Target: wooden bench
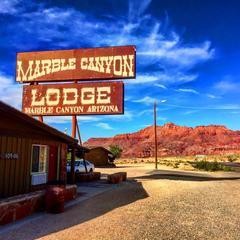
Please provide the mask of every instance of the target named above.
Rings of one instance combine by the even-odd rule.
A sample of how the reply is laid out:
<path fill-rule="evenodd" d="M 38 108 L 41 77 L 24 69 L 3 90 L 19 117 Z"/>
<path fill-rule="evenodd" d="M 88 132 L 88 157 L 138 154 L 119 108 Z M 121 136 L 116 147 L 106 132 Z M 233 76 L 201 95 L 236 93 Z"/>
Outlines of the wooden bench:
<path fill-rule="evenodd" d="M 127 177 L 127 173 L 125 172 L 116 172 L 118 173 L 109 174 L 107 179 L 108 183 L 115 184 L 119 183 L 123 181 L 126 181 Z"/>
<path fill-rule="evenodd" d="M 91 172 L 89 173 L 75 173 L 75 176 L 76 182 L 87 182 L 100 180 L 101 176 L 101 173 L 99 172 Z"/>

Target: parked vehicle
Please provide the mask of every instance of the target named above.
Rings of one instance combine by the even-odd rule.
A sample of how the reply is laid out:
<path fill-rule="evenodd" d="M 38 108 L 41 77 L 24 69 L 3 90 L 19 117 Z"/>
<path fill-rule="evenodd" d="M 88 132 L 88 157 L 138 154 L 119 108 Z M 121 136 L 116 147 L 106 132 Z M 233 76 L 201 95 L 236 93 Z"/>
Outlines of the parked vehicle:
<path fill-rule="evenodd" d="M 85 173 L 86 172 L 84 164 L 84 160 L 82 159 L 78 160 L 76 160 L 75 163 L 75 172 Z M 95 168 L 94 164 L 93 164 L 90 162 L 86 160 L 85 159 L 86 164 L 87 172 L 93 172 Z M 68 161 L 67 164 L 67 172 L 70 172 L 71 170 L 71 161 Z"/>

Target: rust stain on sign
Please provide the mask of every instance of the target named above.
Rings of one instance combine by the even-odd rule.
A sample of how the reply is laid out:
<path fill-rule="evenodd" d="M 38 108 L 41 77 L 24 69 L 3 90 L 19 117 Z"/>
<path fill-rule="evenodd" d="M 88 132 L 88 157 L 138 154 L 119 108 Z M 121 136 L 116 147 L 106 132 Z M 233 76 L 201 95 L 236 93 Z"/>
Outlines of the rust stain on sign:
<path fill-rule="evenodd" d="M 109 115 L 118 114 L 123 114 L 123 93 L 124 95 L 123 86 L 123 82 L 96 82 L 94 83 L 89 83 L 59 84 L 37 85 L 23 86 L 23 98 L 22 111 L 27 114 L 34 116 L 43 115 L 41 116 L 68 115 L 92 115 L 111 114 Z"/>
<path fill-rule="evenodd" d="M 111 79 L 122 79 L 135 78 L 136 70 L 135 72 L 136 64 L 136 50 L 135 46 L 120 46 L 116 47 L 93 48 L 85 49 L 64 50 L 31 52 L 27 52 L 17 53 L 16 76 L 16 81 L 21 83 L 34 82 L 69 81 L 74 80 L 88 80 Z"/>

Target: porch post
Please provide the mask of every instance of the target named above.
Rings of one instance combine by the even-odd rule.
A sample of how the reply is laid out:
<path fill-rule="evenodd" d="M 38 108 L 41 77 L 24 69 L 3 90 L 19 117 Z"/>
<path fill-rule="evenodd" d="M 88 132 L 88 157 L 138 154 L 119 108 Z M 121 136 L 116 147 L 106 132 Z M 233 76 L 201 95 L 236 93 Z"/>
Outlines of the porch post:
<path fill-rule="evenodd" d="M 83 154 L 83 159 L 85 170 L 86 173 L 88 173 L 88 172 L 85 159 L 85 151 L 83 150 L 84 151 Z"/>
<path fill-rule="evenodd" d="M 71 183 L 74 184 L 75 182 L 75 148 L 76 147 L 72 146 L 71 157 Z"/>

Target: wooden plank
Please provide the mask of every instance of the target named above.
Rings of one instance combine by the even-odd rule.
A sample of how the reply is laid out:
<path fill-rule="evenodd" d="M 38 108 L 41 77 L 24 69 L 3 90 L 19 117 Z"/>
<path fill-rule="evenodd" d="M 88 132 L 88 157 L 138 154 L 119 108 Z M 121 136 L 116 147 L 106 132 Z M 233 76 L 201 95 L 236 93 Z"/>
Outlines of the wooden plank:
<path fill-rule="evenodd" d="M 10 169 L 11 165 L 10 167 L 10 161 L 12 160 L 7 160 L 6 158 L 5 163 L 5 169 L 4 186 L 4 196 L 7 197 L 9 196 L 9 179 Z M 12 137 L 7 137 L 6 144 L 5 152 L 9 152 L 11 151 Z"/>
<path fill-rule="evenodd" d="M 19 157 L 17 161 L 16 160 L 15 171 L 14 180 L 15 178 L 14 191 L 16 193 L 21 193 L 21 189 L 20 176 L 20 166 L 23 160 L 22 156 L 21 147 L 22 142 L 22 138 L 18 138 L 16 152 L 18 153 L 18 157 Z"/>
<path fill-rule="evenodd" d="M 8 189 L 9 193 L 8 194 L 9 196 L 13 196 L 14 194 L 18 194 L 14 192 L 14 185 L 17 180 L 17 179 L 14 178 L 15 174 L 16 161 L 18 160 L 10 159 L 12 160 L 8 160 L 9 162 L 10 167 L 9 172 Z M 17 139 L 16 137 L 12 137 L 11 140 L 10 153 L 16 153 L 17 145 Z"/>
<path fill-rule="evenodd" d="M 83 49 L 60 50 L 50 51 L 26 52 L 17 53 L 16 76 L 16 81 L 21 83 L 32 82 L 58 81 L 87 80 L 89 81 L 103 79 L 105 80 L 110 79 L 130 79 L 136 77 L 136 46 L 118 46 L 116 47 L 93 48 Z"/>
<path fill-rule="evenodd" d="M 124 110 L 123 104 L 124 86 L 123 82 L 98 82 L 94 83 L 57 84 L 33 85 L 27 85 L 23 87 L 23 98 L 22 111 L 27 114 L 34 116 L 75 115 L 107 115 L 123 114 Z"/>
<path fill-rule="evenodd" d="M 25 179 L 24 172 L 24 162 L 26 158 L 26 138 L 22 138 L 21 151 L 21 159 L 21 163 L 19 167 L 19 189 L 20 193 L 24 193 L 24 177 Z"/>
<path fill-rule="evenodd" d="M 5 197 L 5 180 L 7 172 L 6 171 L 6 161 L 4 158 L 3 163 L 3 168 L 2 183 L 2 197 Z M 5 153 L 7 149 L 7 137 L 5 136 L 2 137 L 2 141 L 1 152 L 4 153 Z"/>
<path fill-rule="evenodd" d="M 27 144 L 26 158 L 25 162 L 25 166 L 24 170 L 25 169 L 24 173 L 25 177 L 25 190 L 26 192 L 30 191 L 31 185 L 31 161 L 32 145 L 32 139 L 28 139 Z"/>
<path fill-rule="evenodd" d="M 4 180 L 4 173 L 5 175 L 4 168 L 5 164 L 3 159 L 0 159 L 0 198 L 3 197 Z M 0 153 L 2 154 L 4 151 L 4 146 L 6 137 L 2 136 L 0 136 Z"/>

